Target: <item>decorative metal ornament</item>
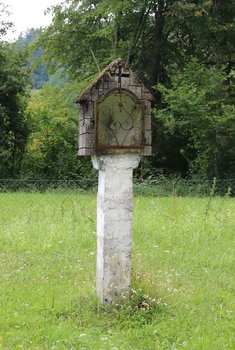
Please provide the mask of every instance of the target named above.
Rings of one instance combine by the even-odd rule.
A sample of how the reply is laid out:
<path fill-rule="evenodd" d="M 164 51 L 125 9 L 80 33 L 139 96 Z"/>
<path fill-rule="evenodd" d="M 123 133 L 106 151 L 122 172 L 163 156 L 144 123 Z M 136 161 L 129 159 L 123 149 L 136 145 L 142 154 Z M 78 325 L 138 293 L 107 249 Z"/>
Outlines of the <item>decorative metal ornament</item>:
<path fill-rule="evenodd" d="M 96 150 L 109 149 L 140 149 L 144 148 L 143 119 L 143 108 L 137 97 L 129 91 L 124 89 L 115 89 L 110 91 L 96 103 Z"/>
<path fill-rule="evenodd" d="M 114 154 L 135 153 L 143 155 L 152 155 L 152 148 L 151 144 L 152 140 L 151 121 L 151 102 L 154 98 L 149 91 L 134 72 L 123 60 L 119 58 L 108 65 L 87 87 L 77 98 L 80 107 L 79 116 L 79 155 L 87 156 L 88 155 L 95 156 L 109 154 Z"/>

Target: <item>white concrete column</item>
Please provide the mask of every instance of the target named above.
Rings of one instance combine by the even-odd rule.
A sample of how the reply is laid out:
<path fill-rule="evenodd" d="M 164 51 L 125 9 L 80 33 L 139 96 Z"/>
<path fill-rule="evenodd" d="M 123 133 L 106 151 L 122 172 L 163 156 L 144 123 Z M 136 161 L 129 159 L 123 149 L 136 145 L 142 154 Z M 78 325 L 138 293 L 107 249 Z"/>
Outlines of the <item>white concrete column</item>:
<path fill-rule="evenodd" d="M 97 202 L 97 259 L 96 282 L 97 293 L 99 298 L 102 303 L 110 303 L 118 297 L 124 294 L 128 296 L 130 292 L 131 276 L 131 259 L 132 237 L 132 211 L 133 189 L 133 169 L 139 165 L 140 158 L 137 154 L 118 154 L 116 155 L 107 155 L 93 158 L 93 165 L 99 172 L 99 178 Z"/>

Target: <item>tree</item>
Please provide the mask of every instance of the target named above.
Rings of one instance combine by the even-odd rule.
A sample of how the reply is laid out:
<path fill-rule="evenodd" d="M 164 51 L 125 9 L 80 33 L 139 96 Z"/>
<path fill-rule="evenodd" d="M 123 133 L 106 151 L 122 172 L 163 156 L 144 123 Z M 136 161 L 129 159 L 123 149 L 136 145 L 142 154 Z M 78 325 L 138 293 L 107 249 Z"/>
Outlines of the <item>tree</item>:
<path fill-rule="evenodd" d="M 28 107 L 32 120 L 31 133 L 28 142 L 26 151 L 23 161 L 21 176 L 25 177 L 42 178 L 57 180 L 60 179 L 74 179 L 83 174 L 88 178 L 88 173 L 92 168 L 90 159 L 82 159 L 77 157 L 78 112 L 75 103 L 75 98 L 85 86 L 75 83 L 71 83 L 62 88 L 48 84 L 31 96 Z"/>
<path fill-rule="evenodd" d="M 27 83 L 27 73 L 25 69 L 25 60 L 9 43 L 0 42 L 0 165 L 0 177 L 13 177 L 18 175 L 20 171 L 21 163 L 25 148 L 29 131 L 28 128 L 28 116 L 25 111 L 26 107 Z"/>
<path fill-rule="evenodd" d="M 181 65 L 192 56 L 197 57 L 200 62 L 207 64 L 214 63 L 218 64 L 228 62 L 234 65 L 234 45 L 232 40 L 234 27 L 232 20 L 235 10 L 230 0 L 221 1 L 203 0 L 178 1 L 168 0 L 122 0 L 118 1 L 112 0 L 68 0 L 65 5 L 59 5 L 52 8 L 53 22 L 40 38 L 44 46 L 45 58 L 51 62 L 51 67 L 57 68 L 58 64 L 65 66 L 73 77 L 82 78 L 96 73 L 114 58 L 121 56 L 136 69 L 141 77 L 151 86 L 167 81 L 166 67 L 174 63 Z"/>
<path fill-rule="evenodd" d="M 167 167 L 170 172 L 179 172 L 185 176 L 190 171 L 203 168 L 203 174 L 210 176 L 226 176 L 232 172 L 234 149 L 226 144 L 231 144 L 233 126 L 232 113 L 232 77 L 234 65 L 234 21 L 235 7 L 234 0 L 144 0 L 68 0 L 65 5 L 59 5 L 52 8 L 53 22 L 42 34 L 39 39 L 39 45 L 43 45 L 45 60 L 49 62 L 52 70 L 62 67 L 75 79 L 80 81 L 89 76 L 95 75 L 112 60 L 120 56 L 130 64 L 149 88 L 158 85 L 154 93 L 159 115 L 154 124 L 154 142 L 157 147 L 157 156 L 151 160 L 153 167 Z M 179 129 L 172 130 L 163 117 L 168 118 L 167 110 L 174 110 L 172 121 L 184 121 Z M 185 91 L 184 98 L 180 95 L 177 113 L 174 109 L 170 97 L 177 99 L 177 94 L 181 92 L 177 87 L 177 83 Z M 217 145 L 225 127 L 229 133 L 223 148 Z M 196 59 L 195 68 L 198 75 L 198 80 L 187 63 L 192 62 L 192 58 Z M 204 126 L 205 140 L 203 141 L 197 127 L 200 123 Z M 218 128 L 217 141 L 209 133 L 214 127 Z M 191 96 L 186 90 L 192 91 L 196 85 L 196 92 Z M 230 166 L 228 172 L 224 171 L 225 164 Z M 204 72 L 209 81 L 201 79 Z M 197 157 L 199 151 L 204 156 Z M 177 75 L 183 79 L 177 81 Z M 186 107 L 188 115 L 183 112 Z M 193 120 L 200 122 L 194 125 Z M 190 81 L 190 73 L 194 79 Z"/>
<path fill-rule="evenodd" d="M 3 41 L 2 38 L 13 24 L 4 20 L 1 20 L 1 16 L 4 17 L 9 14 L 7 9 L 4 5 L 0 3 L 1 12 L 0 13 L 0 51 L 0 178 L 18 176 L 20 171 L 21 163 L 26 144 L 29 131 L 28 128 L 28 116 L 25 111 L 26 107 L 26 101 L 28 76 L 25 67 L 25 57 L 14 48 L 13 45 Z"/>
<path fill-rule="evenodd" d="M 191 173 L 208 178 L 228 178 L 234 176 L 235 166 L 235 146 L 234 142 L 235 136 L 235 110 L 233 102 L 231 98 L 234 91 L 234 72 L 230 73 L 229 78 L 225 72 L 227 67 L 223 69 L 209 68 L 203 66 L 193 59 L 182 70 L 176 69 L 170 72 L 169 76 L 171 84 L 169 88 L 160 84 L 157 87 L 161 93 L 166 107 L 155 111 L 156 118 L 162 122 L 165 128 L 165 132 L 176 137 L 188 140 L 180 149 L 180 153 L 188 162 Z"/>
<path fill-rule="evenodd" d="M 0 2 L 0 41 L 6 35 L 8 30 L 12 27 L 13 27 L 13 23 L 7 20 L 7 18 L 10 14 L 10 12 L 8 6 L 3 3 Z"/>

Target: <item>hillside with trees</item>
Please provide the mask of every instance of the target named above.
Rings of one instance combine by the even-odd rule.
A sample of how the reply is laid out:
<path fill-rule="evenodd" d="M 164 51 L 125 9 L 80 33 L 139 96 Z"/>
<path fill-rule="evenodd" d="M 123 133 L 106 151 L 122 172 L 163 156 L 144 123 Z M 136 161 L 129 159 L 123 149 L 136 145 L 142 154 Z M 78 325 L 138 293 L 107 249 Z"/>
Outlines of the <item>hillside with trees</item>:
<path fill-rule="evenodd" d="M 24 131 L 24 140 L 20 156 L 14 162 L 18 162 L 17 171 L 4 170 L 3 177 L 22 176 L 57 178 L 73 178 L 92 171 L 89 159 L 77 158 L 77 108 L 74 103 L 76 95 L 108 64 L 114 59 L 121 57 L 134 69 L 156 98 L 153 107 L 153 143 L 155 155 L 144 161 L 141 174 L 146 177 L 159 173 L 187 177 L 214 178 L 233 178 L 235 171 L 235 141 L 234 74 L 235 53 L 234 48 L 234 22 L 235 4 L 234 0 L 192 0 L 188 1 L 158 0 L 128 0 L 124 1 L 104 0 L 68 0 L 65 5 L 61 4 L 52 8 L 53 22 L 48 28 L 36 35 L 33 30 L 24 38 L 20 38 L 13 49 L 22 56 L 22 47 L 26 47 L 32 58 L 32 47 L 35 55 L 41 59 L 39 75 L 48 74 L 65 75 L 63 84 L 58 84 L 57 78 L 46 77 L 35 87 L 40 89 L 29 98 L 28 107 L 24 109 L 30 121 L 26 126 L 19 117 L 19 122 Z M 2 164 L 8 164 L 8 157 L 2 153 Z M 9 148 L 7 141 L 3 141 L 5 149 Z M 33 67 L 34 78 L 38 71 Z M 40 82 L 40 76 L 35 79 Z"/>

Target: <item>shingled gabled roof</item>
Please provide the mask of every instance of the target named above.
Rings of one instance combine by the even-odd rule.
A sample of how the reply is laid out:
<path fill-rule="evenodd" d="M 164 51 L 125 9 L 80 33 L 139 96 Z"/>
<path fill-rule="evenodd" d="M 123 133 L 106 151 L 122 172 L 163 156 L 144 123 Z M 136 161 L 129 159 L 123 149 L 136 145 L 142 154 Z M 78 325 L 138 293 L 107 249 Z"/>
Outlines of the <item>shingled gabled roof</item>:
<path fill-rule="evenodd" d="M 143 82 L 142 82 L 129 66 L 126 63 L 122 58 L 118 58 L 112 62 L 102 71 L 100 73 L 86 88 L 77 98 L 76 101 L 78 103 L 86 100 L 87 98 L 88 93 L 98 84 L 100 80 L 106 79 L 109 80 L 111 74 L 121 67 L 127 71 L 131 71 L 138 83 L 144 86 Z M 148 93 L 152 96 L 150 92 L 145 88 Z M 105 79 L 106 75 L 108 77 Z"/>
<path fill-rule="evenodd" d="M 126 94 L 134 100 L 137 101 L 142 110 L 143 122 L 142 127 L 144 135 L 140 149 L 134 147 L 135 143 L 133 140 L 133 149 L 145 155 L 152 155 L 151 138 L 151 101 L 154 99 L 152 95 L 135 73 L 120 57 L 107 66 L 87 87 L 78 97 L 76 101 L 80 104 L 79 113 L 79 155 L 94 155 L 102 151 L 103 152 L 112 154 L 118 151 L 122 152 L 124 148 L 128 152 L 126 148 L 118 145 L 111 147 L 107 144 L 103 145 L 104 148 L 98 148 L 96 135 L 100 132 L 98 126 L 100 116 L 98 110 L 99 108 L 96 102 L 104 101 L 106 97 L 113 96 L 117 97 L 117 93 L 121 96 Z"/>

